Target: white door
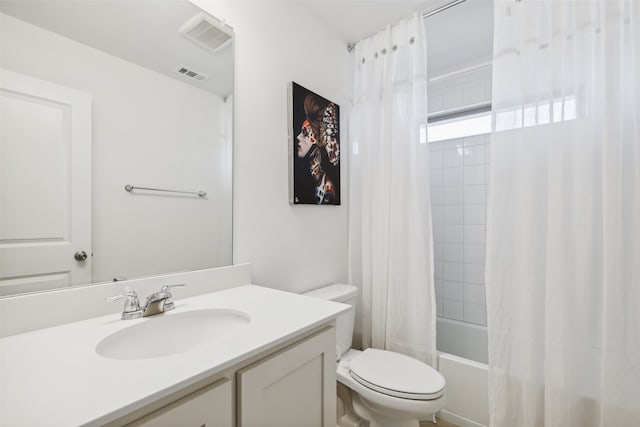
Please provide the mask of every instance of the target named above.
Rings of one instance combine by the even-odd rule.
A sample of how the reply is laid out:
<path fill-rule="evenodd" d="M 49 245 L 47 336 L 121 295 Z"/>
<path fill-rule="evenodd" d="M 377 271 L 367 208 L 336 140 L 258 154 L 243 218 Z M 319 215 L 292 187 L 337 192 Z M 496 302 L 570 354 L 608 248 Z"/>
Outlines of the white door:
<path fill-rule="evenodd" d="M 86 93 L 2 69 L 0 73 L 1 126 L 0 153 L 0 295 L 4 295 L 58 288 L 91 282 L 91 136 L 91 95 Z M 82 261 L 83 252 L 88 256 Z"/>

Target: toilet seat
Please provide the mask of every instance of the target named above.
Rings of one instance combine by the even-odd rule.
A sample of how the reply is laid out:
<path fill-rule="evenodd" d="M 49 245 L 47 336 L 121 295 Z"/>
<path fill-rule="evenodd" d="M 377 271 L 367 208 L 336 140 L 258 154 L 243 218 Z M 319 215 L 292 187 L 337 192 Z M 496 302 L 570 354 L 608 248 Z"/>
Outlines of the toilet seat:
<path fill-rule="evenodd" d="M 403 399 L 420 400 L 434 400 L 444 395 L 446 382 L 443 376 L 437 371 L 428 365 L 413 358 L 399 353 L 375 349 L 367 349 L 350 361 L 350 375 L 355 381 L 368 388 L 387 395 Z"/>

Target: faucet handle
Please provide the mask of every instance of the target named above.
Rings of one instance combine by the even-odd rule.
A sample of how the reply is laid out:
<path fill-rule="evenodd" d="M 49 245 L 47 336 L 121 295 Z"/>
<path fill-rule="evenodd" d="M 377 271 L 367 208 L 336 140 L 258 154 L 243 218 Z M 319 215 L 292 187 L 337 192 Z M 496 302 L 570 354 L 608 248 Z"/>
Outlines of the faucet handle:
<path fill-rule="evenodd" d="M 162 286 L 161 291 L 162 292 L 167 292 L 171 289 L 177 287 L 184 287 L 187 285 L 185 284 L 174 284 L 172 285 L 166 285 Z"/>
<path fill-rule="evenodd" d="M 142 316 L 142 312 L 140 308 L 138 296 L 136 292 L 132 290 L 130 290 L 124 293 L 106 298 L 106 301 L 111 302 L 126 298 L 124 308 L 122 314 L 122 318 L 123 320 L 135 318 Z"/>
<path fill-rule="evenodd" d="M 164 292 L 168 294 L 168 298 L 166 300 L 164 304 L 164 311 L 168 311 L 174 309 L 175 305 L 171 298 L 173 298 L 171 294 L 170 289 L 177 287 L 184 287 L 187 285 L 185 284 L 176 284 L 172 285 L 166 285 L 162 286 L 161 291 L 162 292 Z"/>
<path fill-rule="evenodd" d="M 111 302 L 122 299 L 127 298 L 128 300 L 127 302 L 138 299 L 137 293 L 133 290 L 129 290 L 122 294 L 117 295 L 105 298 L 106 301 Z"/>

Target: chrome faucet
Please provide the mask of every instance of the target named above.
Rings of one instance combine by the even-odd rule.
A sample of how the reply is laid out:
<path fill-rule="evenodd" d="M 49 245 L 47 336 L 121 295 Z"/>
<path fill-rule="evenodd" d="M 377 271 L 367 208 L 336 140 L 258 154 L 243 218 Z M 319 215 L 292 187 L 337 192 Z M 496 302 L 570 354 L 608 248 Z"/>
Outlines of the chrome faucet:
<path fill-rule="evenodd" d="M 145 317 L 169 311 L 175 308 L 175 303 L 171 300 L 172 296 L 170 289 L 176 287 L 183 287 L 187 284 L 178 284 L 174 285 L 164 285 L 159 292 L 152 293 L 147 299 L 145 305 L 142 309 L 142 316 Z"/>
<path fill-rule="evenodd" d="M 130 319 L 138 318 L 143 316 L 143 312 L 140 308 L 139 301 L 136 291 L 130 290 L 122 294 L 106 298 L 106 301 L 110 302 L 126 298 L 125 305 L 122 314 L 121 319 L 125 320 Z"/>
<path fill-rule="evenodd" d="M 187 284 L 177 284 L 175 285 L 164 285 L 159 292 L 152 293 L 147 299 L 144 307 L 140 307 L 139 301 L 136 291 L 130 290 L 122 294 L 106 298 L 110 302 L 126 298 L 125 305 L 121 317 L 123 320 L 149 316 L 169 311 L 175 308 L 175 303 L 171 300 L 172 296 L 170 289 L 176 287 L 183 287 Z"/>

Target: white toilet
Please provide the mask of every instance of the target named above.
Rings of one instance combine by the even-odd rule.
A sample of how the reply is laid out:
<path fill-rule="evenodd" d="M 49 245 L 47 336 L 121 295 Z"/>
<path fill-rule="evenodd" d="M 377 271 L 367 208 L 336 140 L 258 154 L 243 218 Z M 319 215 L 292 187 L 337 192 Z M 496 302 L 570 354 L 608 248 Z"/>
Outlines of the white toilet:
<path fill-rule="evenodd" d="M 338 317 L 336 326 L 337 344 L 337 380 L 348 389 L 349 393 L 339 393 L 339 406 L 345 408 L 345 415 L 339 414 L 338 424 L 342 427 L 351 427 L 360 425 L 357 419 L 352 419 L 349 414 L 351 407 L 358 417 L 368 422 L 371 427 L 419 427 L 419 420 L 429 419 L 444 406 L 446 381 L 440 373 L 428 365 L 411 357 L 390 351 L 371 349 L 360 351 L 351 348 L 358 289 L 352 285 L 335 284 L 308 292 L 304 295 L 352 305 L 352 309 Z M 350 402 L 345 402 L 345 397 L 350 398 Z"/>

